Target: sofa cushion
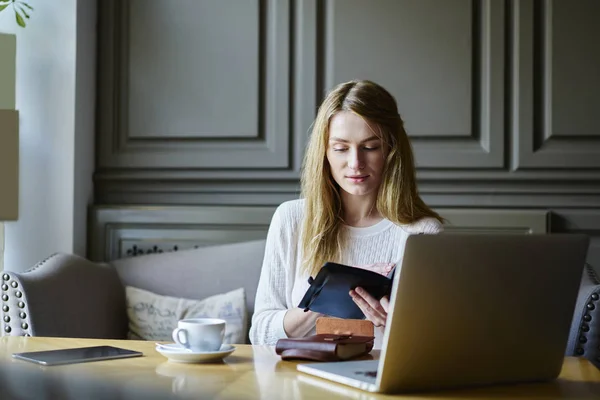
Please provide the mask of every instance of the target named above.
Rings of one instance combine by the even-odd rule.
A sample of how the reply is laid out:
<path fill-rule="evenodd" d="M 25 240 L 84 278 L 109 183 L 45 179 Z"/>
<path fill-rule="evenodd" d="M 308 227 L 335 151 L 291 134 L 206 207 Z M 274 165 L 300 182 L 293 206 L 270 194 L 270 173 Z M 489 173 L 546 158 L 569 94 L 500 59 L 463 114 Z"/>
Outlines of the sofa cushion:
<path fill-rule="evenodd" d="M 247 331 L 247 314 L 245 294 L 245 290 L 241 288 L 220 294 L 211 296 L 202 300 L 197 300 L 160 295 L 143 289 L 127 286 L 125 290 L 126 294 L 127 314 L 129 322 L 128 338 L 136 340 L 172 341 L 171 333 L 177 326 L 178 320 L 188 318 L 200 317 L 221 318 L 227 322 L 225 333 L 224 343 L 245 343 Z"/>
<path fill-rule="evenodd" d="M 248 312 L 253 312 L 255 297 L 262 265 L 265 246 L 265 240 L 243 242 L 204 246 L 196 249 L 190 249 L 131 257 L 115 260 L 110 262 L 115 268 L 124 286 L 131 286 L 168 296 L 200 300 L 219 294 L 243 287 L 245 289 Z"/>

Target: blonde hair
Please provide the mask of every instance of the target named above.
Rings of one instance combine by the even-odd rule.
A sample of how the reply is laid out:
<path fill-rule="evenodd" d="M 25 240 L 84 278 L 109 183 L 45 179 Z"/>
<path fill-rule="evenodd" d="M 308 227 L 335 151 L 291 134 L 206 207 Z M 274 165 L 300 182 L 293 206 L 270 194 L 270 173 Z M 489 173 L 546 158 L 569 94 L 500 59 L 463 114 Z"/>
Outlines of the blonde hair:
<path fill-rule="evenodd" d="M 315 276 L 325 262 L 338 260 L 344 246 L 345 238 L 343 234 L 342 205 L 338 186 L 333 180 L 326 157 L 329 135 L 329 124 L 332 117 L 340 111 L 350 111 L 363 118 L 375 127 L 387 154 L 381 184 L 378 191 L 376 206 L 382 216 L 399 225 L 413 223 L 425 217 L 431 217 L 443 221 L 439 215 L 425 204 L 418 194 L 413 154 L 409 139 L 398 111 L 395 99 L 387 90 L 372 81 L 364 80 L 353 80 L 339 85 L 329 92 L 319 108 L 313 127 L 302 166 L 301 185 L 302 196 L 305 200 L 305 212 L 301 233 L 301 247 L 303 255 L 302 270 Z"/>

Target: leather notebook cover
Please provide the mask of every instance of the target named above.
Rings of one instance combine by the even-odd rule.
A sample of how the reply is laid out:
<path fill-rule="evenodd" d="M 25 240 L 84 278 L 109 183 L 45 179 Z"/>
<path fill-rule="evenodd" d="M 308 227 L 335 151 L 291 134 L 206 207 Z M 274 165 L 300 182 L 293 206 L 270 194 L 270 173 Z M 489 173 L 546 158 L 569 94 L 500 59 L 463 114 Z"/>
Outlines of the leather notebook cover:
<path fill-rule="evenodd" d="M 374 324 L 368 320 L 346 319 L 331 317 L 319 317 L 316 321 L 316 334 L 331 334 L 348 335 L 374 337 Z"/>
<path fill-rule="evenodd" d="M 317 361 L 341 361 L 356 358 L 367 354 L 373 349 L 374 337 L 355 336 L 328 334 L 320 334 L 299 338 L 291 338 L 279 339 L 276 344 L 275 352 L 285 360 L 298 359 Z"/>
<path fill-rule="evenodd" d="M 321 269 L 315 278 L 308 280 L 310 286 L 298 306 L 306 311 L 310 310 L 333 317 L 353 319 L 365 319 L 364 314 L 348 294 L 350 290 L 360 286 L 377 299 L 390 295 L 395 267 L 387 277 L 378 273 L 359 268 L 328 262 Z"/>

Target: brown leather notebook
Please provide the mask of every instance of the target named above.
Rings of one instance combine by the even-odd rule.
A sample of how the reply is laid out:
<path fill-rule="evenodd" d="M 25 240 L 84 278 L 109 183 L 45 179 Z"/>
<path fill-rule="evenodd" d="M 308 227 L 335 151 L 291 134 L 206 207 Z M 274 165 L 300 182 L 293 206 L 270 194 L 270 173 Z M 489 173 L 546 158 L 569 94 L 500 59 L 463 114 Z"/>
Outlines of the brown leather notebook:
<path fill-rule="evenodd" d="M 319 334 L 300 338 L 293 338 L 279 339 L 276 345 L 276 353 L 281 356 L 283 360 L 298 359 L 317 361 L 339 361 L 353 359 L 367 354 L 373 349 L 374 337 L 327 334 Z"/>

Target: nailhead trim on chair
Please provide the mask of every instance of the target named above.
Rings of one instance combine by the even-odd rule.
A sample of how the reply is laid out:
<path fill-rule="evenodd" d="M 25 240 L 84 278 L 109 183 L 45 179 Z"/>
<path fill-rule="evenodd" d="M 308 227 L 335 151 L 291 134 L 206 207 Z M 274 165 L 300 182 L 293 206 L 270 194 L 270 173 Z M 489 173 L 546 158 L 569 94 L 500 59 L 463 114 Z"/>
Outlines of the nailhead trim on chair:
<path fill-rule="evenodd" d="M 593 351 L 593 348 L 586 349 L 583 345 L 588 342 L 589 339 L 587 335 L 590 330 L 590 324 L 593 318 L 591 314 L 585 313 L 582 319 L 579 330 L 579 344 L 575 350 L 576 355 L 581 356 L 586 355 L 586 350 Z M 595 310 L 597 306 L 595 303 L 600 299 L 600 292 L 596 291 L 591 293 L 586 304 L 586 308 L 589 312 Z M 586 271 L 594 282 L 596 284 L 600 284 L 600 280 L 597 276 L 594 270 L 590 264 L 586 263 L 585 266 Z M 596 351 L 595 361 L 600 363 L 600 346 Z"/>
<path fill-rule="evenodd" d="M 46 258 L 40 261 L 35 265 L 31 268 L 24 272 L 28 272 L 36 270 L 38 268 L 44 264 L 49 260 L 55 256 L 59 254 L 58 253 L 54 253 L 52 254 Z"/>
<path fill-rule="evenodd" d="M 10 308 L 9 302 L 11 299 L 11 293 L 17 299 L 23 299 L 23 293 L 17 281 L 7 272 L 2 274 L 2 312 L 5 313 L 3 320 L 4 324 L 0 332 L 0 336 L 16 335 L 18 331 L 20 336 L 31 336 L 32 332 L 26 311 L 27 305 L 24 300 L 19 300 L 15 305 L 21 311 L 11 313 L 13 317 L 9 316 Z M 45 264 L 49 260 L 60 253 L 54 253 L 42 260 L 25 272 L 33 271 Z"/>
<path fill-rule="evenodd" d="M 586 334 L 590 331 L 589 323 L 593 320 L 590 314 L 585 314 L 582 322 L 580 326 L 580 330 L 579 343 L 584 344 L 588 342 Z M 599 296 L 599 292 L 593 292 L 589 299 L 589 301 L 586 306 L 589 310 L 593 310 L 595 307 L 593 302 L 598 300 Z M 578 346 L 575 351 L 577 355 L 584 355 L 585 351 L 583 347 Z M 600 362 L 600 355 L 598 359 Z"/>
<path fill-rule="evenodd" d="M 7 314 L 10 312 L 10 307 L 9 302 L 11 298 L 11 292 L 17 298 L 22 298 L 23 294 L 20 289 L 18 282 L 14 280 L 9 273 L 4 273 L 2 276 L 2 281 L 4 282 L 1 287 L 3 292 L 2 297 L 3 304 L 2 305 L 2 312 L 6 314 L 2 319 L 4 323 L 2 330 L 1 335 L 14 335 L 16 331 L 20 328 L 20 335 L 25 336 L 31 336 L 31 330 L 29 329 L 29 325 L 27 321 L 27 314 L 23 311 L 19 312 L 18 315 L 19 319 L 11 319 L 11 316 Z M 21 309 L 26 308 L 26 303 L 23 301 L 17 301 L 17 307 Z"/>

